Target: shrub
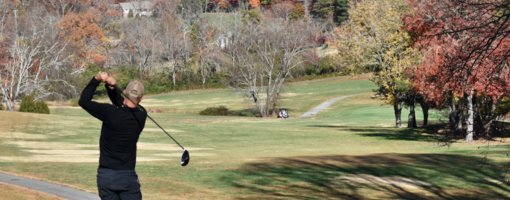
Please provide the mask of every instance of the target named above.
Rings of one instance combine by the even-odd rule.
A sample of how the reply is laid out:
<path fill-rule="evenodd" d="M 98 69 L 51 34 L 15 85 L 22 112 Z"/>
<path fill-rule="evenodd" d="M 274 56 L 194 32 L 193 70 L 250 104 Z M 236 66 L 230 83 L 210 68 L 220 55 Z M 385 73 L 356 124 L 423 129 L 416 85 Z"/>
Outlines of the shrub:
<path fill-rule="evenodd" d="M 230 111 L 229 114 L 230 115 L 236 116 L 251 117 L 262 117 L 262 116 L 258 110 L 254 109 L 243 109 L 245 110 L 234 111 Z"/>
<path fill-rule="evenodd" d="M 319 76 L 322 75 L 336 73 L 337 71 L 337 67 L 333 58 L 331 57 L 325 57 L 321 59 L 320 58 L 319 65 L 317 66 L 309 66 L 305 68 L 305 75 Z"/>
<path fill-rule="evenodd" d="M 220 106 L 216 107 L 210 107 L 203 110 L 198 114 L 202 115 L 221 116 L 234 116 L 253 117 L 261 117 L 261 115 L 259 111 L 255 109 L 247 109 L 234 111 L 230 110 L 224 106 Z"/>
<path fill-rule="evenodd" d="M 221 116 L 225 116 L 229 115 L 229 109 L 224 106 L 219 106 L 217 107 L 209 107 L 203 110 L 198 114 L 202 115 L 206 115 Z"/>
<path fill-rule="evenodd" d="M 33 96 L 31 95 L 27 95 L 22 99 L 19 111 L 22 112 L 27 112 L 38 113 L 49 114 L 50 112 L 47 104 L 43 101 L 35 101 Z"/>

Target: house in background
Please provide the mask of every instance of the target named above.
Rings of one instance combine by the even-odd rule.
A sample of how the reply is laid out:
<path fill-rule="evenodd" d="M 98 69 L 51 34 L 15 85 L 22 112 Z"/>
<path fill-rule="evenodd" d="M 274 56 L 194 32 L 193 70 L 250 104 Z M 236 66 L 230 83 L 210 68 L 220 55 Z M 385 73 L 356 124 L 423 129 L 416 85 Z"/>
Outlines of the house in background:
<path fill-rule="evenodd" d="M 217 45 L 222 49 L 226 48 L 229 45 L 233 42 L 233 33 L 230 31 L 227 32 L 219 35 L 219 36 L 217 40 Z"/>
<path fill-rule="evenodd" d="M 151 1 L 130 1 L 132 2 L 127 2 L 119 3 L 120 6 L 122 10 L 122 14 L 124 18 L 140 16 L 152 16 L 153 14 L 153 9 L 154 3 Z"/>

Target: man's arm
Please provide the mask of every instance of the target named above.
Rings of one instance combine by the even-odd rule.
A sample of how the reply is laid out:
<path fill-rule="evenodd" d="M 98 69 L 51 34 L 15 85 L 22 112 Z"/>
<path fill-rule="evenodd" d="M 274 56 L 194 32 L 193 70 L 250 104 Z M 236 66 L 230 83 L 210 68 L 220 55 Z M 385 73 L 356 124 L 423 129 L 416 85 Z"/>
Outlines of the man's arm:
<path fill-rule="evenodd" d="M 99 73 L 96 77 L 92 78 L 82 92 L 82 93 L 78 102 L 80 106 L 90 114 L 98 119 L 103 120 L 105 119 L 105 113 L 107 105 L 99 103 L 92 101 L 92 99 L 97 87 L 101 82 L 102 78 L 100 77 L 98 78 Z"/>
<path fill-rule="evenodd" d="M 116 80 L 111 77 L 110 77 L 106 80 L 106 84 L 105 85 L 107 93 L 112 103 L 113 104 L 118 107 L 119 107 L 123 105 L 123 100 L 124 100 L 120 93 L 122 91 L 118 91 L 116 85 Z"/>

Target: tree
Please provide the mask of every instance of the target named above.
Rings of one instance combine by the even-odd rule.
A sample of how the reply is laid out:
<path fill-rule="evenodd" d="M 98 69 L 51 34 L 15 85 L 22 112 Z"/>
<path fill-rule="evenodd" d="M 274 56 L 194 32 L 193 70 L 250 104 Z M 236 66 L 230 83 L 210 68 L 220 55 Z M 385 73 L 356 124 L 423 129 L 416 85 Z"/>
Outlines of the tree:
<path fill-rule="evenodd" d="M 60 19 L 58 26 L 60 29 L 60 35 L 69 46 L 74 49 L 76 57 L 73 57 L 75 64 L 80 67 L 85 67 L 92 60 L 90 56 L 103 51 L 105 44 L 105 36 L 100 24 L 101 18 L 102 16 L 100 11 L 94 8 L 91 8 L 86 11 L 77 13 L 72 12 L 68 13 Z"/>
<path fill-rule="evenodd" d="M 74 87 L 70 86 L 64 79 L 58 78 L 59 71 L 65 69 L 67 58 L 65 50 L 66 46 L 56 32 L 54 16 L 50 15 L 37 9 L 39 7 L 32 7 L 32 9 L 25 7 L 29 11 L 22 15 L 15 10 L 9 13 L 12 17 L 8 18 L 10 22 L 1 25 L 11 24 L 14 25 L 14 29 L 4 32 L 1 39 L 6 43 L 6 48 L 8 55 L 8 62 L 4 69 L 0 70 L 0 88 L 3 94 L 3 99 L 6 103 L 7 109 L 13 112 L 17 100 L 27 94 L 35 93 L 37 99 L 45 98 L 51 95 L 59 95 L 65 93 L 68 89 L 75 93 Z M 64 90 L 60 90 L 51 89 L 58 85 L 65 85 Z"/>
<path fill-rule="evenodd" d="M 276 110 L 282 89 L 285 82 L 295 68 L 303 64 L 302 55 L 307 51 L 313 50 L 317 46 L 315 40 L 317 33 L 321 33 L 321 27 L 317 25 L 303 20 L 293 21 L 289 21 L 270 18 L 270 19 L 263 18 L 263 23 L 246 23 L 244 27 L 234 31 L 234 42 L 222 51 L 227 59 L 222 59 L 230 76 L 230 86 L 243 90 L 253 101 L 263 117 L 272 116 Z"/>
<path fill-rule="evenodd" d="M 129 64 L 138 66 L 139 72 L 142 78 L 150 71 L 149 66 L 153 54 L 156 43 L 156 38 L 154 37 L 154 33 L 157 32 L 157 25 L 154 20 L 144 17 L 139 17 L 127 21 L 123 24 L 122 29 L 123 38 L 121 38 L 122 42 L 121 43 L 127 51 L 128 61 Z"/>
<path fill-rule="evenodd" d="M 339 24 L 344 21 L 348 18 L 348 7 L 349 3 L 348 0 L 314 0 L 310 7 L 311 7 L 310 14 L 314 16 L 319 18 L 328 19 L 337 24 Z M 313 0 L 308 0 L 311 1 Z"/>
<path fill-rule="evenodd" d="M 201 21 L 197 31 L 198 37 L 195 38 L 197 39 L 196 50 L 194 51 L 195 65 L 197 70 L 201 77 L 202 87 L 205 87 L 206 82 L 208 78 L 214 74 L 219 68 L 219 64 L 214 58 L 219 56 L 217 56 L 219 49 L 216 44 L 217 34 L 217 29 L 206 22 L 205 21 Z M 232 38 L 230 38 L 224 38 L 228 40 Z"/>
<path fill-rule="evenodd" d="M 249 4 L 251 8 L 258 9 L 261 5 L 261 1 L 259 0 L 249 0 Z"/>
<path fill-rule="evenodd" d="M 339 53 L 336 57 L 342 65 L 354 71 L 370 71 L 375 72 L 372 80 L 379 87 L 377 93 L 383 97 L 387 102 L 393 105 L 395 115 L 396 127 L 401 127 L 401 114 L 402 104 L 405 103 L 411 108 L 409 127 L 413 127 L 417 126 L 413 123 L 414 115 L 414 106 L 416 98 L 410 84 L 410 76 L 407 70 L 415 65 L 419 60 L 419 53 L 413 49 L 410 36 L 402 28 L 403 24 L 401 18 L 407 11 L 407 6 L 403 0 L 396 1 L 392 0 L 367 0 L 351 4 L 351 10 L 349 11 L 350 19 L 337 30 Z"/>
<path fill-rule="evenodd" d="M 479 1 L 471 0 L 459 1 L 455 0 L 433 1 L 411 0 L 410 4 L 414 9 L 414 13 L 404 18 L 407 30 L 413 34 L 414 45 L 424 53 L 425 59 L 418 67 L 414 82 L 415 87 L 430 100 L 439 105 L 449 101 L 454 103 L 456 99 L 465 100 L 467 133 L 466 140 L 471 142 L 475 133 L 474 121 L 481 118 L 474 116 L 479 114 L 475 99 L 482 98 L 477 102 L 489 102 L 495 106 L 502 97 L 509 96 L 510 72 L 510 1 L 504 0 L 485 0 Z M 485 132 L 489 131 L 490 125 L 497 115 L 489 114 L 489 118 L 481 119 L 486 128 Z"/>
<path fill-rule="evenodd" d="M 271 9 L 270 10 L 271 14 L 275 17 L 280 18 L 287 20 L 289 20 L 292 18 L 292 14 L 294 7 L 295 7 L 293 3 L 289 1 L 286 1 L 272 5 Z"/>

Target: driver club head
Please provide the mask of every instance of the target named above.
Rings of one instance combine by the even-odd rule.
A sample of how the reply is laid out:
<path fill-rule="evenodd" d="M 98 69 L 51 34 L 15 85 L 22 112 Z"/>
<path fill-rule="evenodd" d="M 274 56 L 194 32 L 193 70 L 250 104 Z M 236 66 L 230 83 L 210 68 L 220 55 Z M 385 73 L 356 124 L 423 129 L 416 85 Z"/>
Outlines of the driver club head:
<path fill-rule="evenodd" d="M 190 158 L 189 153 L 187 150 L 184 150 L 184 151 L 181 158 L 181 166 L 186 166 L 189 162 Z"/>

